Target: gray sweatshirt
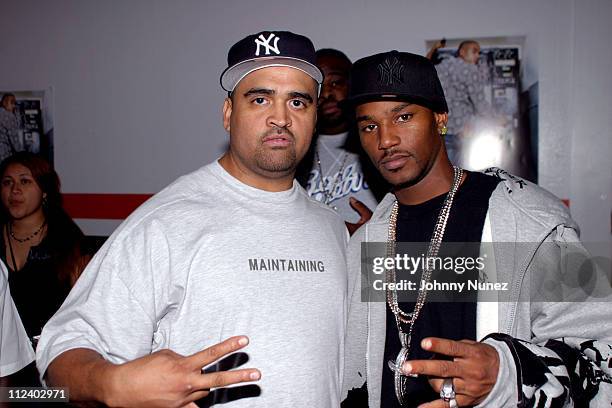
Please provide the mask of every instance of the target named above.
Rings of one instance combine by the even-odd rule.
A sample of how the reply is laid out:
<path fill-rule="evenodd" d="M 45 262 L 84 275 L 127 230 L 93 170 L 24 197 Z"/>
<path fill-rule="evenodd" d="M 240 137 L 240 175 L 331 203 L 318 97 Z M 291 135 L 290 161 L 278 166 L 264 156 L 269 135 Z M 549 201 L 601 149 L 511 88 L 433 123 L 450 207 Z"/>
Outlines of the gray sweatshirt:
<path fill-rule="evenodd" d="M 339 405 L 343 360 L 347 281 L 345 251 L 348 235 L 344 224 L 332 210 L 309 198 L 297 182 L 287 191 L 267 192 L 242 184 L 215 162 L 178 180 L 145 203 L 118 228 L 92 260 L 60 309 L 44 328 L 37 350 L 37 366 L 43 375 L 50 362 L 62 352 L 79 347 L 95 350 L 111 363 L 123 363 L 165 348 L 187 356 L 235 335 L 248 335 L 251 343 L 244 350 L 249 359 L 246 367 L 258 368 L 262 374 L 259 396 L 234 400 L 223 407 L 334 407 Z"/>
<path fill-rule="evenodd" d="M 498 169 L 490 169 L 485 171 L 502 179 L 490 198 L 487 218 L 493 243 L 516 243 L 515 250 L 495 250 L 495 266 L 498 276 L 506 277 L 511 291 L 505 301 L 498 303 L 497 333 L 482 340 L 497 350 L 501 360 L 496 384 L 489 395 L 480 405 L 484 407 L 533 407 L 537 406 L 566 407 L 576 406 L 609 407 L 612 400 L 612 298 L 609 291 L 607 297 L 596 302 L 586 297 L 580 302 L 531 302 L 530 298 L 541 282 L 542 276 L 558 269 L 565 247 L 583 249 L 578 237 L 578 228 L 559 199 L 541 188 Z M 343 398 L 353 389 L 359 389 L 367 380 L 369 404 L 371 408 L 380 406 L 382 370 L 387 368 L 383 361 L 386 330 L 386 303 L 362 301 L 361 242 L 386 242 L 389 216 L 395 197 L 389 193 L 378 206 L 370 222 L 357 231 L 349 243 L 349 318 L 347 330 Z M 477 307 L 477 327 L 491 327 L 483 308 Z"/>

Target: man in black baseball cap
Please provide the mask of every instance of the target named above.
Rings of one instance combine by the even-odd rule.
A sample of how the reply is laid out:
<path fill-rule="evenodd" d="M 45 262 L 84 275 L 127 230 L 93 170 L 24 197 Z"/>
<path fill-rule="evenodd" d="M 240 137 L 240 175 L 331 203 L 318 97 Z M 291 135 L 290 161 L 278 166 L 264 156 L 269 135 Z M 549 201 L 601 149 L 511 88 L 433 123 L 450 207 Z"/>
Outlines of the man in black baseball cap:
<path fill-rule="evenodd" d="M 264 31 L 247 37 L 230 48 L 227 68 L 221 76 L 222 87 L 230 93 L 223 101 L 223 125 L 229 134 L 229 147 L 221 158 L 177 180 L 134 212 L 109 240 L 104 255 L 91 262 L 69 300 L 44 329 L 39 345 L 38 368 L 51 385 L 70 387 L 70 399 L 76 401 L 98 400 L 110 406 L 139 407 L 196 407 L 195 401 L 205 397 L 204 405 L 221 404 L 225 407 L 338 407 L 340 399 L 342 354 L 346 321 L 346 229 L 341 219 L 330 209 L 311 200 L 294 179 L 295 168 L 308 149 L 314 131 L 321 72 L 316 68 L 314 47 L 308 38 L 293 33 Z M 244 348 L 249 347 L 225 360 L 226 355 Z"/>
<path fill-rule="evenodd" d="M 444 161 L 444 152 L 442 140 L 439 135 L 444 133 L 448 110 L 443 91 L 433 66 L 426 58 L 413 54 L 391 51 L 358 60 L 353 66 L 348 101 L 355 109 L 362 145 L 382 175 L 390 182 L 401 180 L 401 184 L 415 184 L 422 179 L 432 170 L 452 175 L 452 166 Z M 371 117 L 369 110 L 373 108 L 390 107 L 393 113 L 400 108 L 409 108 L 410 112 L 398 118 L 389 117 L 401 131 L 400 123 L 411 123 L 411 133 L 423 143 L 411 142 L 411 146 L 401 150 L 396 147 L 389 149 L 381 148 L 375 138 L 365 136 L 380 128 L 368 124 Z M 412 116 L 416 116 L 421 127 L 414 129 Z M 407 162 L 408 166 L 399 168 L 400 162 Z M 419 115 L 412 110 L 423 112 Z M 434 167 L 437 161 L 440 165 Z M 364 110 L 369 114 L 363 115 Z"/>
<path fill-rule="evenodd" d="M 483 173 L 466 171 L 450 164 L 443 141 L 448 117 L 446 100 L 433 64 L 423 56 L 393 51 L 365 57 L 353 64 L 349 94 L 363 148 L 392 189 L 375 210 L 371 220 L 352 237 L 348 249 L 350 305 L 346 342 L 344 393 L 347 406 L 363 406 L 366 399 L 371 407 L 404 407 L 451 408 L 473 406 L 499 407 L 574 406 L 577 400 L 594 407 L 609 403 L 612 393 L 606 368 L 611 362 L 609 329 L 603 327 L 612 312 L 611 303 L 573 303 L 529 298 L 531 287 L 542 288 L 541 279 L 558 271 L 567 244 L 582 255 L 586 253 L 577 236 L 577 226 L 559 200 L 550 193 L 500 169 L 489 169 Z M 457 283 L 464 272 L 459 267 L 441 271 L 428 263 L 409 274 L 394 256 L 422 257 L 424 250 L 414 253 L 396 246 L 400 243 L 423 243 L 428 259 L 434 259 L 455 243 L 468 243 L 453 260 L 483 262 L 474 280 L 495 279 L 494 301 L 482 302 L 483 289 L 462 294 L 461 286 L 447 286 L 446 300 L 461 296 L 462 302 L 443 302 L 431 288 L 441 281 Z M 363 244 L 367 242 L 387 242 L 381 258 L 385 263 L 385 286 L 365 259 L 377 259 L 377 247 Z M 395 284 L 409 278 L 416 289 L 401 290 Z M 485 242 L 501 243 L 521 240 L 493 247 Z M 564 270 L 567 277 L 579 271 Z"/>

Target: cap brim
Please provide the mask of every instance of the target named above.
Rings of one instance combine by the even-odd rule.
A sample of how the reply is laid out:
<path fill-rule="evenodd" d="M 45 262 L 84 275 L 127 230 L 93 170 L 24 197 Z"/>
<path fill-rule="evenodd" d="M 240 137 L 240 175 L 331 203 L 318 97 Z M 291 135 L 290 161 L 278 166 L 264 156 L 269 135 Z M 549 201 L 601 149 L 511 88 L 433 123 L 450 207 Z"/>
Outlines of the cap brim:
<path fill-rule="evenodd" d="M 320 85 L 323 80 L 323 76 L 320 70 L 314 65 L 303 60 L 289 57 L 264 57 L 241 62 L 224 70 L 220 78 L 222 88 L 228 92 L 232 92 L 238 83 L 249 74 L 257 70 L 268 67 L 289 67 L 297 69 L 305 73 L 314 79 Z"/>
<path fill-rule="evenodd" d="M 345 99 L 344 103 L 344 107 L 348 109 L 355 109 L 357 105 L 358 105 L 370 102 L 383 101 L 404 101 L 416 104 L 417 105 L 423 106 L 437 113 L 448 113 L 448 108 L 446 102 L 442 101 L 431 101 L 419 96 L 409 94 L 373 93 L 366 93 L 368 94 L 363 94 L 350 98 Z"/>

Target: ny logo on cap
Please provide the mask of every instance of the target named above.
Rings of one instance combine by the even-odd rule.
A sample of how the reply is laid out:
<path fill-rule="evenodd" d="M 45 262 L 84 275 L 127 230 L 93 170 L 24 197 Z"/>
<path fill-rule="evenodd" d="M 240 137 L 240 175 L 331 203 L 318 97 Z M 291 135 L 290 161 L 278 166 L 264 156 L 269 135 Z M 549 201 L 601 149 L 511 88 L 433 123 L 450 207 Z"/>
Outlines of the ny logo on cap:
<path fill-rule="evenodd" d="M 396 82 L 400 84 L 404 82 L 402 75 L 404 68 L 400 63 L 398 59 L 394 57 L 392 60 L 388 58 L 382 63 L 378 65 L 379 78 L 378 79 L 379 83 L 386 85 L 392 85 Z"/>
<path fill-rule="evenodd" d="M 279 37 L 274 34 L 275 33 L 271 33 L 267 39 L 261 34 L 255 39 L 255 43 L 257 47 L 255 54 L 256 56 L 260 56 L 260 48 L 261 46 L 265 47 L 265 55 L 270 55 L 273 51 L 276 55 L 280 54 L 280 50 L 278 49 L 278 45 Z M 274 45 L 269 44 L 274 39 Z"/>

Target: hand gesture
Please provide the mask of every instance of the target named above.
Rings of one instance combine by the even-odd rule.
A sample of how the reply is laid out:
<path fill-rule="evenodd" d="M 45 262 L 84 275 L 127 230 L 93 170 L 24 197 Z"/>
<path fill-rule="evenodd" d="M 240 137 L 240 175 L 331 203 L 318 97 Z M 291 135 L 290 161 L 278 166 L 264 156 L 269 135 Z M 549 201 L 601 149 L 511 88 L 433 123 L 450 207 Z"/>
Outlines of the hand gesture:
<path fill-rule="evenodd" d="M 446 43 L 446 39 L 441 39 L 432 45 L 432 46 L 426 55 L 426 58 L 431 60 L 438 49 L 445 47 Z"/>
<path fill-rule="evenodd" d="M 227 355 L 244 347 L 248 344 L 248 337 L 238 336 L 226 340 L 189 356 L 182 356 L 168 349 L 161 350 L 141 358 L 114 367 L 111 376 L 111 393 L 105 399 L 109 406 L 122 407 L 198 407 L 194 402 L 208 395 L 211 389 L 238 383 L 260 380 L 261 373 L 255 369 L 242 369 L 203 374 L 202 368 L 218 360 Z"/>
<path fill-rule="evenodd" d="M 372 211 L 364 204 L 360 201 L 354 198 L 355 197 L 350 197 L 349 202 L 352 208 L 360 215 L 360 220 L 356 223 L 352 223 L 346 222 L 346 225 L 350 235 L 351 235 L 360 227 L 368 221 L 369 221 L 372 215 Z"/>
<path fill-rule="evenodd" d="M 407 375 L 412 374 L 425 375 L 429 376 L 429 383 L 436 392 L 440 392 L 444 379 L 450 378 L 453 382 L 454 389 L 456 393 L 456 406 L 463 407 L 476 405 L 482 402 L 492 390 L 495 384 L 499 368 L 499 356 L 495 348 L 489 345 L 469 340 L 454 341 L 440 338 L 425 338 L 421 343 L 421 347 L 425 350 L 438 354 L 452 357 L 452 360 L 414 360 L 405 362 L 401 370 Z M 450 404 L 442 399 L 439 399 L 422 405 L 418 408 L 449 408 Z"/>

